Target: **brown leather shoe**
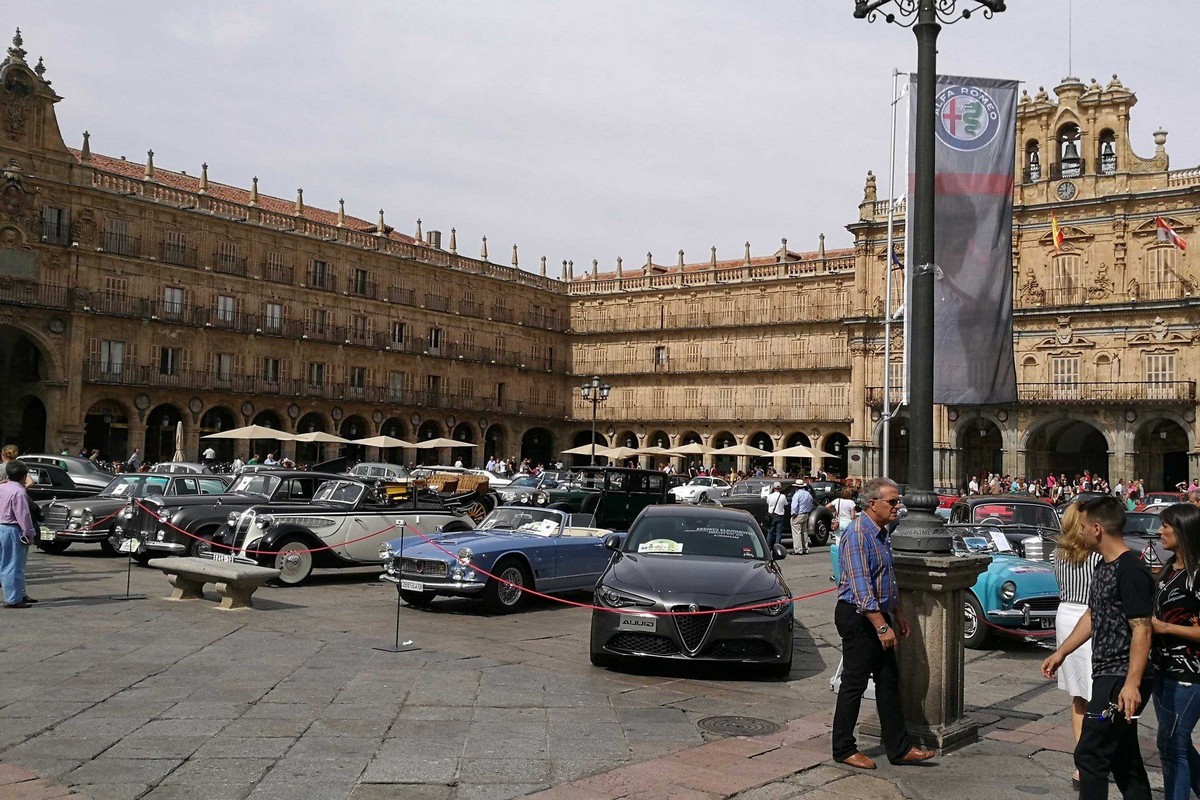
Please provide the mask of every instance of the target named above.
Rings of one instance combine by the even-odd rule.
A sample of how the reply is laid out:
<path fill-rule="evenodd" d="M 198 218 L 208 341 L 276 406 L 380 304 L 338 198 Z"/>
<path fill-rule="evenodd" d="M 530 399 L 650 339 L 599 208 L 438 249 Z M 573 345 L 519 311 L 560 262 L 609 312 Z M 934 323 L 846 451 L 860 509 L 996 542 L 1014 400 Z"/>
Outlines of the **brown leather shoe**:
<path fill-rule="evenodd" d="M 860 752 L 857 752 L 852 755 L 839 761 L 849 766 L 861 769 L 869 770 L 876 769 L 876 763 L 864 754 Z"/>
<path fill-rule="evenodd" d="M 906 754 L 896 763 L 897 765 L 914 764 L 923 762 L 932 759 L 936 754 L 934 751 L 925 749 L 915 746 L 910 748 Z"/>

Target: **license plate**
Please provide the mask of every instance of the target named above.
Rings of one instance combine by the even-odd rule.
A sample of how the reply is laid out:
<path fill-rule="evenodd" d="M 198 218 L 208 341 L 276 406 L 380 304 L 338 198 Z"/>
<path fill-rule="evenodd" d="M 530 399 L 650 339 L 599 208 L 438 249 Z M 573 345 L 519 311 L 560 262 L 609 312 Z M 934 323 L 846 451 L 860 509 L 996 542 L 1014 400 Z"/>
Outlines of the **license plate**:
<path fill-rule="evenodd" d="M 232 554 L 214 552 L 209 555 L 212 561 L 224 563 L 234 563 L 235 558 Z"/>
<path fill-rule="evenodd" d="M 40 540 L 45 541 L 53 541 L 55 537 L 54 532 L 49 530 L 41 530 L 39 533 Z"/>
<path fill-rule="evenodd" d="M 1041 629 L 1047 629 L 1054 628 L 1055 624 L 1055 620 L 1052 618 L 1043 618 L 1039 620 Z"/>
<path fill-rule="evenodd" d="M 657 633 L 658 618 L 651 616 L 622 614 L 619 618 L 618 623 L 618 630 L 625 631 L 647 633 Z"/>
<path fill-rule="evenodd" d="M 425 588 L 422 582 L 410 580 L 400 580 L 400 589 L 408 591 L 423 592 Z"/>

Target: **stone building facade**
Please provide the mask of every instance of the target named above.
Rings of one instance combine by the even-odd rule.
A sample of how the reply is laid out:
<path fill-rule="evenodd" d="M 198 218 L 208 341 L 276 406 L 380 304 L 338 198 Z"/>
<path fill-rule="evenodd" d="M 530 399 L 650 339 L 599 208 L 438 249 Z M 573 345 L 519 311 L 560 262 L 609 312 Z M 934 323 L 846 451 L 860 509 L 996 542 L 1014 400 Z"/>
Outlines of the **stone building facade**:
<path fill-rule="evenodd" d="M 598 441 L 616 445 L 749 444 L 771 452 L 799 443 L 825 451 L 830 472 L 862 476 L 879 472 L 883 298 L 887 206 L 869 176 L 850 250 L 797 251 L 784 240 L 774 253 L 698 260 L 601 267 L 527 270 L 490 261 L 484 239 L 479 258 L 459 254 L 455 231 L 399 233 L 386 222 L 306 206 L 301 191 L 291 200 L 211 181 L 203 164 L 196 175 L 94 153 L 86 133 L 78 150 L 66 147 L 54 114 L 57 98 L 40 62 L 32 67 L 18 38 L 0 67 L 0 372 L 5 381 L 0 435 L 26 449 L 95 448 L 116 459 L 139 447 L 150 459 L 171 457 L 181 422 L 185 455 L 195 458 L 203 435 L 255 422 L 289 432 L 327 431 L 356 439 L 381 433 L 417 441 L 442 435 L 477 447 L 426 453 L 430 460 L 480 461 L 492 454 L 549 462 L 559 451 L 591 440 L 592 407 L 578 387 L 596 374 L 615 388 L 596 410 Z M 1161 214 L 1186 239 L 1200 219 L 1200 170 L 1170 171 L 1161 131 L 1150 159 L 1137 156 L 1127 136 L 1133 95 L 1115 79 L 1105 86 L 1071 81 L 1021 101 L 1013 247 L 1020 403 L 1008 408 L 938 408 L 938 482 L 950 485 L 981 469 L 1021 474 L 1090 469 L 1116 477 L 1140 475 L 1157 484 L 1198 473 L 1194 390 L 1197 295 L 1194 257 L 1157 239 L 1154 219 Z M 312 461 L 331 455 L 318 447 L 265 441 L 250 446 Z M 903 477 L 903 413 L 893 426 L 893 474 Z M 1066 236 L 1057 252 L 1049 235 L 1052 211 Z M 804 471 L 812 464 L 770 457 L 777 467 Z M 722 468 L 752 466 L 740 457 L 716 460 Z M 401 457 L 348 447 L 351 457 Z"/>

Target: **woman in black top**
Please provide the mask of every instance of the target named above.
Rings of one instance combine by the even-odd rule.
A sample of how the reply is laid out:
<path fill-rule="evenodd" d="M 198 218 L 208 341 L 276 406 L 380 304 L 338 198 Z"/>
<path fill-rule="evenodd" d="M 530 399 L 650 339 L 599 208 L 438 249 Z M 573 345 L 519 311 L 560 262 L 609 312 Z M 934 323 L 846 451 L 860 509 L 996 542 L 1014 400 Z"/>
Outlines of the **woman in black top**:
<path fill-rule="evenodd" d="M 1157 742 L 1161 757 L 1166 800 L 1186 800 L 1193 792 L 1200 797 L 1200 755 L 1192 741 L 1192 733 L 1200 719 L 1200 567 L 1200 508 L 1181 503 L 1170 506 L 1162 512 L 1161 541 L 1163 548 L 1172 553 L 1160 576 L 1156 594 L 1153 624 L 1154 639 L 1151 658 L 1155 671 L 1153 695 L 1159 724 Z"/>

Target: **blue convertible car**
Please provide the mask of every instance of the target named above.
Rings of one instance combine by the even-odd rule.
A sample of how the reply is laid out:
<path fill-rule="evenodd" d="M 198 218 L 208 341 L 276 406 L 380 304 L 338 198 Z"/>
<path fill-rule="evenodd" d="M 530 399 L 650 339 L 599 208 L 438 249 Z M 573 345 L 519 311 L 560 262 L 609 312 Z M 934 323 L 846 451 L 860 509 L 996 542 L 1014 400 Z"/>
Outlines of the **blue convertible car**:
<path fill-rule="evenodd" d="M 402 598 L 410 606 L 427 607 L 438 595 L 480 598 L 489 612 L 510 613 L 519 610 L 530 597 L 521 587 L 547 593 L 592 589 L 613 555 L 603 542 L 612 531 L 595 527 L 594 516 L 546 508 L 505 506 L 492 511 L 475 530 L 440 534 L 415 544 L 410 536 L 387 543 L 379 550 L 387 569 L 382 579 L 397 584 Z M 503 583 L 487 576 L 482 571 L 504 579 Z"/>
<path fill-rule="evenodd" d="M 1020 636 L 1054 630 L 1056 613 L 1060 598 L 1058 583 L 1050 563 L 1022 558 L 1015 553 L 1010 542 L 1001 531 L 973 526 L 957 531 L 952 530 L 954 553 L 965 555 L 991 555 L 991 563 L 964 596 L 964 646 L 979 650 L 992 633 L 1005 633 Z M 838 543 L 831 547 L 835 582 L 839 576 Z"/>

